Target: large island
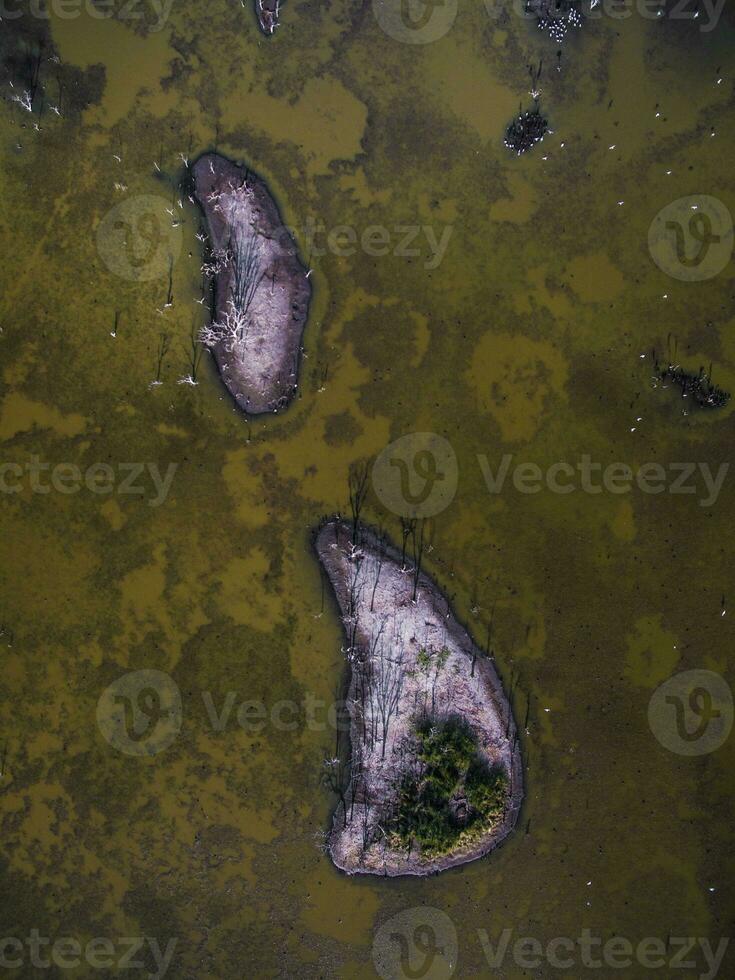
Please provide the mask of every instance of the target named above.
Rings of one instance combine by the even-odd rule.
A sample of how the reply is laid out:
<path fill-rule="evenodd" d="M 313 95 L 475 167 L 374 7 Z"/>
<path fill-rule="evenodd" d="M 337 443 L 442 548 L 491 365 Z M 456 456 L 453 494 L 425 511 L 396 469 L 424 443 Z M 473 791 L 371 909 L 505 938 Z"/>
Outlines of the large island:
<path fill-rule="evenodd" d="M 371 530 L 337 519 L 322 525 L 315 538 L 316 551 L 334 590 L 346 635 L 345 650 L 350 672 L 347 696 L 350 744 L 346 759 L 334 758 L 325 763 L 340 799 L 329 836 L 328 850 L 335 864 L 348 874 L 426 875 L 469 862 L 487 854 L 509 834 L 517 821 L 523 794 L 521 754 L 510 706 L 494 667 L 455 618 L 445 598 L 431 580 Z"/>
<path fill-rule="evenodd" d="M 212 352 L 225 385 L 241 409 L 252 415 L 279 411 L 288 404 L 296 392 L 302 338 L 312 293 L 307 270 L 300 260 L 292 236 L 284 226 L 276 204 L 263 180 L 252 172 L 213 152 L 201 156 L 193 166 L 195 194 L 206 219 L 210 254 L 205 266 L 214 283 L 214 311 L 212 321 L 202 332 L 202 341 Z"/>

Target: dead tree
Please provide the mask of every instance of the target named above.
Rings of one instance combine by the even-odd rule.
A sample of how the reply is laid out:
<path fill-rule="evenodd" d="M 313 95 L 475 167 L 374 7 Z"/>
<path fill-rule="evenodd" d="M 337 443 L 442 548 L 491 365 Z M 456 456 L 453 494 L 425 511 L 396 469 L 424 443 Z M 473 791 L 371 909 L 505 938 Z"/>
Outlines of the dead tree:
<path fill-rule="evenodd" d="M 369 469 L 367 462 L 353 464 L 350 468 L 348 481 L 350 506 L 352 517 L 352 547 L 357 547 L 359 539 L 360 516 L 368 488 Z"/>
<path fill-rule="evenodd" d="M 163 363 L 170 347 L 170 336 L 164 332 L 160 334 L 156 357 L 156 374 L 153 385 L 161 385 L 161 376 Z"/>
<path fill-rule="evenodd" d="M 402 548 L 401 567 L 405 572 L 406 566 L 406 553 L 409 537 L 415 533 L 416 522 L 416 518 L 409 518 L 401 517 L 402 541 Z"/>
<path fill-rule="evenodd" d="M 379 648 L 379 654 L 376 664 L 376 674 L 374 683 L 376 707 L 380 726 L 382 742 L 381 759 L 384 759 L 389 731 L 393 720 L 399 712 L 400 701 L 405 677 L 404 658 L 402 650 L 393 658 L 387 650 L 385 643 L 381 641 Z"/>
<path fill-rule="evenodd" d="M 414 526 L 412 538 L 413 544 L 414 571 L 413 576 L 413 588 L 412 601 L 416 603 L 425 543 L 425 520 L 421 520 L 418 524 L 418 537 L 416 533 L 416 526 Z"/>
<path fill-rule="evenodd" d="M 376 539 L 376 558 L 375 573 L 371 598 L 370 611 L 374 612 L 374 604 L 376 592 L 378 585 L 387 548 L 385 537 L 381 527 L 379 528 Z"/>
<path fill-rule="evenodd" d="M 326 784 L 333 793 L 338 796 L 343 813 L 343 826 L 347 828 L 347 802 L 345 793 L 346 775 L 346 766 L 343 760 L 337 757 L 323 759 L 323 779 Z"/>
<path fill-rule="evenodd" d="M 187 350 L 189 369 L 190 369 L 189 378 L 192 384 L 197 384 L 197 376 L 203 350 L 203 348 L 199 340 L 199 329 L 194 319 Z"/>

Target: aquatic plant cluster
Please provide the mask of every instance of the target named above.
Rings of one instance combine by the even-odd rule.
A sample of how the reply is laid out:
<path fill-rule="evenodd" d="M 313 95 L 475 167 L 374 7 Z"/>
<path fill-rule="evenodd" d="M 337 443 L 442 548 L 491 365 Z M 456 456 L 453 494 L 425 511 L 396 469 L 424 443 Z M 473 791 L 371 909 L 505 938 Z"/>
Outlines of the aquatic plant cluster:
<path fill-rule="evenodd" d="M 402 777 L 396 810 L 386 828 L 397 844 L 409 850 L 417 845 L 425 855 L 440 855 L 484 832 L 503 815 L 508 793 L 508 778 L 501 769 L 491 767 L 479 752 L 476 735 L 462 718 L 455 716 L 441 720 L 426 714 L 415 725 L 416 765 Z"/>
<path fill-rule="evenodd" d="M 683 398 L 691 397 L 697 406 L 708 409 L 717 409 L 725 406 L 730 400 L 731 394 L 713 383 L 711 377 L 711 366 L 708 372 L 701 366 L 697 374 L 686 371 L 680 365 L 668 363 L 664 368 L 655 359 L 655 353 L 654 358 L 656 365 L 656 376 L 662 383 L 670 382 L 679 387 Z"/>
<path fill-rule="evenodd" d="M 562 43 L 569 29 L 579 27 L 583 22 L 583 17 L 580 9 L 581 5 L 580 0 L 526 0 L 526 12 L 537 17 L 538 29 L 548 34 L 555 43 Z"/>
<path fill-rule="evenodd" d="M 521 109 L 518 116 L 510 123 L 506 131 L 504 142 L 506 146 L 518 155 L 525 153 L 543 139 L 548 129 L 548 121 L 542 113 L 537 103 L 532 109 L 524 111 Z"/>
<path fill-rule="evenodd" d="M 531 79 L 531 88 L 530 93 L 533 100 L 533 108 L 525 111 L 521 108 L 517 117 L 508 125 L 504 141 L 505 145 L 518 155 L 525 153 L 543 139 L 549 128 L 548 121 L 540 110 L 539 99 L 541 90 L 539 84 L 543 63 L 542 59 L 537 68 L 528 65 Z M 582 25 L 581 0 L 526 0 L 525 9 L 527 14 L 536 18 L 539 29 L 548 34 L 555 43 L 561 44 L 570 27 L 578 27 Z M 557 71 L 561 71 L 561 59 L 562 53 L 560 48 L 557 52 Z"/>

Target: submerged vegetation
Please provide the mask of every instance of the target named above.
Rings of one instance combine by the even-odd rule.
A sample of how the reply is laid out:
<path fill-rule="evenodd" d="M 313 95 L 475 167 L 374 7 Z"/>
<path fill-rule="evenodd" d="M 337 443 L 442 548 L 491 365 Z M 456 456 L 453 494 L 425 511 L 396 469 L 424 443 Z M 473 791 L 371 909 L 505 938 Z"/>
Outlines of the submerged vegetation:
<path fill-rule="evenodd" d="M 712 382 L 712 365 L 706 372 L 701 365 L 697 374 L 685 370 L 680 364 L 669 361 L 666 365 L 662 365 L 658 360 L 654 350 L 653 355 L 655 370 L 654 377 L 656 384 L 660 383 L 665 387 L 669 383 L 679 387 L 683 398 L 690 398 L 699 407 L 707 409 L 715 409 L 725 407 L 731 398 L 730 393 Z"/>
<path fill-rule="evenodd" d="M 389 828 L 398 846 L 411 850 L 417 844 L 426 855 L 442 855 L 457 845 L 487 831 L 503 815 L 508 793 L 508 779 L 504 771 L 491 767 L 480 753 L 475 733 L 461 717 L 455 716 L 441 720 L 425 714 L 415 726 L 416 761 L 412 768 L 402 776 L 396 810 Z"/>
<path fill-rule="evenodd" d="M 519 114 L 508 126 L 505 137 L 505 145 L 519 155 L 526 152 L 543 139 L 548 129 L 548 121 L 543 115 L 536 101 L 532 109 L 524 111 L 519 106 Z"/>

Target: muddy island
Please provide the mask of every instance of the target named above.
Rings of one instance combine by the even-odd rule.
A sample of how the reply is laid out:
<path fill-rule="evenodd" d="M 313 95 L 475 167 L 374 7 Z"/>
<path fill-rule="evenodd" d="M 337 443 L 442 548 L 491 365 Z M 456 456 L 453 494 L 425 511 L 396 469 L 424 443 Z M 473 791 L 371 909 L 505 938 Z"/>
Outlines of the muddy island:
<path fill-rule="evenodd" d="M 203 268 L 214 288 L 212 322 L 202 330 L 200 341 L 212 351 L 224 384 L 241 409 L 251 415 L 276 412 L 286 407 L 296 392 L 302 337 L 309 311 L 311 284 L 290 232 L 284 226 L 276 204 L 262 178 L 218 154 L 208 153 L 199 158 L 192 167 L 195 196 L 205 216 L 209 252 Z"/>
<path fill-rule="evenodd" d="M 325 761 L 330 783 L 340 797 L 326 845 L 332 860 L 343 872 L 394 876 L 431 874 L 483 857 L 504 840 L 517 821 L 523 794 L 521 754 L 510 706 L 494 666 L 457 621 L 437 585 L 373 531 L 348 522 L 333 520 L 324 523 L 315 536 L 315 548 L 336 596 L 345 632 L 345 650 L 350 672 L 346 703 L 349 720 L 349 752 L 347 762 L 338 758 Z"/>
<path fill-rule="evenodd" d="M 261 29 L 266 35 L 272 35 L 279 25 L 280 7 L 280 0 L 254 0 L 256 13 Z"/>

